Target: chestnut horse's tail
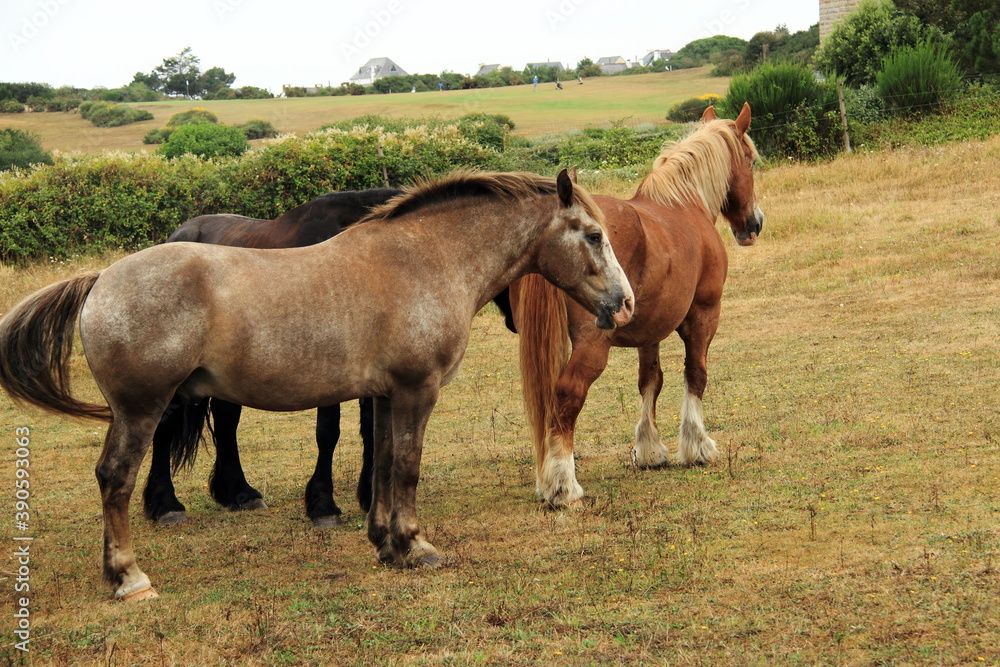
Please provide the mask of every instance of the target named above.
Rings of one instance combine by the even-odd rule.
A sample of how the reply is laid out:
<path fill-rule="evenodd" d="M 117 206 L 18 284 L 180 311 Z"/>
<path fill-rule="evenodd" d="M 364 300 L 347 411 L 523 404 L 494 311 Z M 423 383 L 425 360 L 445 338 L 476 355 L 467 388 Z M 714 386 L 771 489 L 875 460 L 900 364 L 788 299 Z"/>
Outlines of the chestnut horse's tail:
<path fill-rule="evenodd" d="M 545 440 L 557 417 L 556 387 L 557 381 L 568 360 L 570 351 L 567 308 L 564 294 L 540 275 L 529 274 L 511 285 L 510 293 L 515 309 L 515 321 L 519 336 L 520 365 L 523 395 L 535 449 L 536 466 L 540 468 L 545 458 Z"/>
<path fill-rule="evenodd" d="M 77 317 L 99 274 L 95 272 L 82 275 L 48 286 L 27 297 L 9 311 L 0 321 L 0 385 L 15 402 L 28 402 L 49 411 L 80 417 L 96 418 L 111 421 L 110 407 L 78 401 L 71 396 L 69 362 L 72 350 Z"/>

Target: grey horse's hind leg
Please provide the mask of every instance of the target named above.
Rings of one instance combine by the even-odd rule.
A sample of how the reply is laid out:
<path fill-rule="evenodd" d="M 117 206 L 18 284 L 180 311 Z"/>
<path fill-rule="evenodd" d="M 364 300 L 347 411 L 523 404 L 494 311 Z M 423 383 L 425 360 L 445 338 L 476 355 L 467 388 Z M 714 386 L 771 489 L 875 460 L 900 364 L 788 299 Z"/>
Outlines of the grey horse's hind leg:
<path fill-rule="evenodd" d="M 133 414 L 118 410 L 106 436 L 105 445 L 95 470 L 101 492 L 104 520 L 103 576 L 114 588 L 116 598 L 120 600 L 134 600 L 157 596 L 148 577 L 138 566 L 133 552 L 128 512 L 129 504 L 141 463 L 160 416 Z"/>

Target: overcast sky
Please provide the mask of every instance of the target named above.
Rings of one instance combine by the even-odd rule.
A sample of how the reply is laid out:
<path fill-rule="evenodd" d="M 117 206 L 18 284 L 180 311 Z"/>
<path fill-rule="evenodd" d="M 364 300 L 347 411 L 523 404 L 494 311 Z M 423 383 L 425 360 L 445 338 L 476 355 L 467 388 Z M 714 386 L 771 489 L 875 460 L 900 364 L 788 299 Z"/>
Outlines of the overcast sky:
<path fill-rule="evenodd" d="M 348 79 L 370 57 L 389 57 L 409 73 L 476 72 L 480 63 L 498 63 L 522 70 L 527 62 L 551 60 L 573 66 L 584 57 L 620 56 L 631 60 L 655 49 L 677 50 L 690 41 L 719 33 L 748 39 L 755 33 L 785 23 L 793 33 L 819 21 L 817 0 L 707 0 L 678 2 L 665 0 L 526 0 L 445 2 L 441 0 L 356 0 L 349 2 L 234 0 L 173 0 L 168 3 L 148 3 L 137 0 L 5 0 L 0 23 L 0 81 L 32 81 L 83 87 L 117 87 L 129 83 L 136 71 L 147 72 L 188 45 L 200 59 L 202 71 L 217 65 L 237 75 L 234 86 L 255 85 L 279 93 L 282 85 L 338 84 Z"/>

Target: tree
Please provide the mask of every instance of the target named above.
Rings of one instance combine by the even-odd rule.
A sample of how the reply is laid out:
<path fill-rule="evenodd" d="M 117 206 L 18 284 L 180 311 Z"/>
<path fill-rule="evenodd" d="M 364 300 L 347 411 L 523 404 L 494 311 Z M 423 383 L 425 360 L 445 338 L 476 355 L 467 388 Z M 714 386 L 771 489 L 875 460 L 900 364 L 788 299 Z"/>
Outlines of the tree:
<path fill-rule="evenodd" d="M 134 78 L 133 82 L 141 82 L 154 90 L 161 91 L 171 95 L 183 95 L 190 98 L 199 94 L 198 81 L 200 75 L 199 58 L 193 54 L 191 47 L 186 47 L 175 56 L 168 57 L 148 75 L 137 73 Z"/>
<path fill-rule="evenodd" d="M 577 75 L 583 77 L 603 76 L 603 70 L 588 57 L 585 57 L 577 63 Z"/>
<path fill-rule="evenodd" d="M 887 0 L 863 0 L 858 8 L 835 26 L 816 57 L 816 65 L 828 75 L 843 77 L 848 85 L 855 87 L 874 84 L 884 58 L 897 49 L 914 46 L 928 40 L 941 41 L 945 39 L 940 29 L 928 26 L 912 15 L 903 13 Z"/>
<path fill-rule="evenodd" d="M 752 36 L 742 53 L 746 64 L 755 65 L 764 60 L 772 53 L 776 44 L 779 40 L 779 35 L 773 31 L 761 31 Z"/>
<path fill-rule="evenodd" d="M 200 96 L 211 98 L 217 98 L 224 95 L 224 91 L 229 90 L 236 77 L 236 74 L 228 73 L 221 67 L 212 67 L 200 75 L 197 80 L 198 94 Z"/>
<path fill-rule="evenodd" d="M 994 73 L 1000 71 L 1000 6 L 993 0 L 897 0 L 896 5 L 902 12 L 915 17 L 928 26 L 932 26 L 952 37 L 953 53 L 961 67 L 977 73 Z"/>
<path fill-rule="evenodd" d="M 685 45 L 671 58 L 670 63 L 672 69 L 680 69 L 704 66 L 711 62 L 713 54 L 720 54 L 734 49 L 743 50 L 748 43 L 743 39 L 721 35 L 717 35 L 712 37 L 696 40 Z"/>
<path fill-rule="evenodd" d="M 765 60 L 770 60 L 806 64 L 812 57 L 819 45 L 819 34 L 818 23 L 811 26 L 809 30 L 801 31 L 790 34 L 785 24 L 780 24 L 772 31 L 763 31 L 756 34 L 750 39 L 742 53 L 745 64 L 749 66 L 755 66 Z"/>

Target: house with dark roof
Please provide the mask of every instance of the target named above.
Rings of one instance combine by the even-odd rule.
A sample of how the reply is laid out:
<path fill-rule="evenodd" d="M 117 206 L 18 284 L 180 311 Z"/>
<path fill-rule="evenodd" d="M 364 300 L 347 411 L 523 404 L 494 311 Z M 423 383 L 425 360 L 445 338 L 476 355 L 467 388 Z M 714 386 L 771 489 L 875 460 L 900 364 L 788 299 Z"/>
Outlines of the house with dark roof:
<path fill-rule="evenodd" d="M 640 62 L 642 66 L 649 67 L 656 60 L 661 59 L 668 62 L 674 54 L 673 52 L 667 49 L 661 49 L 657 50 L 653 50 L 643 56 Z"/>
<path fill-rule="evenodd" d="M 475 76 L 483 76 L 499 69 L 501 65 L 497 64 L 480 64 Z"/>
<path fill-rule="evenodd" d="M 358 70 L 349 80 L 350 82 L 365 85 L 370 85 L 379 79 L 390 76 L 405 76 L 409 74 L 390 59 L 385 57 L 371 59 L 362 66 Z"/>

